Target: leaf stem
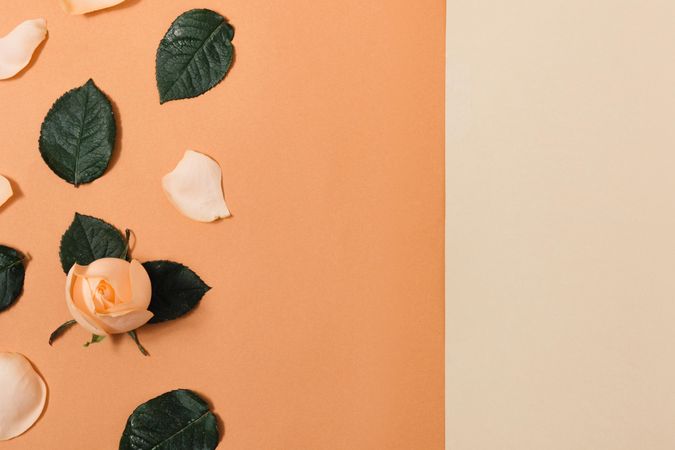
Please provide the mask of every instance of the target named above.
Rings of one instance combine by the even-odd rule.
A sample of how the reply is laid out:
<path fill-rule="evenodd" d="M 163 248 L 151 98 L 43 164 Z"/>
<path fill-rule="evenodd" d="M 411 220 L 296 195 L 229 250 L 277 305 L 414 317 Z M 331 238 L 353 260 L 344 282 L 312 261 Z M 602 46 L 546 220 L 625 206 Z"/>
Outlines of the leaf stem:
<path fill-rule="evenodd" d="M 23 264 L 23 263 L 31 260 L 31 258 L 30 254 L 22 255 L 22 256 L 23 257 L 15 261 L 7 266 L 3 267 L 0 269 L 1 271 L 5 271 L 10 269 L 18 265 Z"/>
<path fill-rule="evenodd" d="M 128 259 L 128 255 L 130 248 L 130 237 L 132 233 L 132 230 L 126 228 L 125 233 L 125 239 L 126 243 L 122 258 L 123 259 L 127 260 Z"/>
<path fill-rule="evenodd" d="M 75 320 L 69 320 L 61 325 L 53 332 L 51 334 L 49 338 L 49 345 L 52 346 L 53 342 L 59 337 L 63 334 L 74 325 L 77 323 Z"/>
<path fill-rule="evenodd" d="M 140 352 L 145 356 L 150 356 L 149 352 L 148 352 L 140 342 L 138 338 L 138 336 L 136 330 L 134 330 L 127 333 L 133 339 L 137 346 Z"/>

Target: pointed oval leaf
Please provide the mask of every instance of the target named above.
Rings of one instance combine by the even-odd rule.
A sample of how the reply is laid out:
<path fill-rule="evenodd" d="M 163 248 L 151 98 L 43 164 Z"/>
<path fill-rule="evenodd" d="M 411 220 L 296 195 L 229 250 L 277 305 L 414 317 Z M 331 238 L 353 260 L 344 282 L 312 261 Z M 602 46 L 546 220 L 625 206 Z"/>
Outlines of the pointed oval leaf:
<path fill-rule="evenodd" d="M 9 308 L 20 295 L 23 289 L 25 276 L 24 257 L 21 253 L 14 249 L 6 246 L 0 245 L 0 312 Z"/>
<path fill-rule="evenodd" d="M 207 402 L 190 390 L 180 389 L 165 393 L 137 407 L 128 419 L 119 446 L 119 450 L 211 450 L 217 448 L 219 437 L 219 432 L 215 415 L 210 411 Z"/>
<path fill-rule="evenodd" d="M 161 104 L 173 100 L 196 97 L 206 92 L 222 81 L 230 69 L 233 59 L 234 49 L 231 42 L 234 36 L 234 29 L 222 15 L 207 9 L 194 9 L 181 14 L 172 24 L 160 43 L 156 57 L 156 76 Z"/>
<path fill-rule="evenodd" d="M 60 257 L 63 270 L 67 274 L 73 264 L 87 265 L 98 259 L 106 257 L 125 258 L 127 244 L 120 231 L 113 226 L 97 218 L 76 213 L 72 223 L 62 237 L 60 247 Z"/>
<path fill-rule="evenodd" d="M 170 261 L 152 261 L 142 263 L 150 278 L 152 286 L 152 298 L 148 309 L 154 314 L 148 323 L 157 323 L 171 320 L 181 317 L 197 306 L 201 299 L 211 288 L 194 272 L 184 265 Z"/>
<path fill-rule="evenodd" d="M 39 142 L 40 153 L 43 159 L 53 172 L 66 181 L 76 186 L 91 182 L 103 175 L 109 164 L 113 152 L 116 135 L 116 126 L 112 105 L 104 93 L 95 86 L 91 79 L 81 87 L 69 91 L 56 101 L 43 121 Z"/>

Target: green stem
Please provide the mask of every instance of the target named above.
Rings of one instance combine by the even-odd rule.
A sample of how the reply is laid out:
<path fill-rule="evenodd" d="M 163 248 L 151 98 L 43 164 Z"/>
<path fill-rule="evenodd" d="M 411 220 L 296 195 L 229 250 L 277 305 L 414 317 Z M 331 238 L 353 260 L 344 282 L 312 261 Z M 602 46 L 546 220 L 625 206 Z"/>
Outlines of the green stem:
<path fill-rule="evenodd" d="M 137 346 L 140 352 L 145 356 L 150 356 L 149 352 L 146 350 L 140 342 L 138 338 L 138 336 L 136 330 L 135 330 L 128 332 L 128 334 L 133 339 Z"/>
<path fill-rule="evenodd" d="M 52 333 L 51 334 L 49 340 L 49 345 L 51 346 L 55 340 L 63 334 L 70 328 L 77 323 L 75 320 L 69 320 L 60 326 Z"/>
<path fill-rule="evenodd" d="M 122 257 L 122 259 L 127 259 L 130 247 L 130 237 L 132 232 L 130 229 L 126 229 L 125 232 L 125 237 L 126 243 L 124 251 Z"/>

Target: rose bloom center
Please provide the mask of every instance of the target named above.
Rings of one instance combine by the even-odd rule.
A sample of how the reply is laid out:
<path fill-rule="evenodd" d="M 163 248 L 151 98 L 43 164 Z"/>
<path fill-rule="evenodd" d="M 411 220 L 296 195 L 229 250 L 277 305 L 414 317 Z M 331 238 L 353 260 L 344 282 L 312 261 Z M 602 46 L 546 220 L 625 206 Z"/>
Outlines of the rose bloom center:
<path fill-rule="evenodd" d="M 100 280 L 95 290 L 94 295 L 94 300 L 96 305 L 96 309 L 102 311 L 106 311 L 117 303 L 117 300 L 114 288 L 105 280 Z"/>

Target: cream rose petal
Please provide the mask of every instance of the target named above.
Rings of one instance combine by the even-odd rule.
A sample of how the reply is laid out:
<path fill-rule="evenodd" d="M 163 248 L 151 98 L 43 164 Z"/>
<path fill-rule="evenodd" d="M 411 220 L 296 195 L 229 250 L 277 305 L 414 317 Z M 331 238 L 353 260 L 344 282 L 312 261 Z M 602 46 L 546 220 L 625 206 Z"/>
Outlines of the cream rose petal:
<path fill-rule="evenodd" d="M 27 431 L 39 418 L 44 408 L 47 395 L 47 389 L 43 380 L 24 356 L 18 353 L 0 352 L 0 440 L 9 440 Z"/>
<path fill-rule="evenodd" d="M 93 262 L 87 266 L 79 266 L 83 268 L 81 275 L 87 278 L 97 279 L 95 285 L 99 279 L 103 279 L 109 281 L 114 287 L 116 294 L 129 301 L 132 295 L 131 286 L 129 275 L 129 263 L 123 259 L 115 258 L 101 258 Z"/>
<path fill-rule="evenodd" d="M 188 150 L 173 171 L 163 177 L 162 183 L 163 188 L 172 204 L 185 216 L 199 222 L 211 222 L 221 218 L 229 217 L 230 213 L 225 202 L 221 185 L 222 173 L 218 163 L 209 157 L 196 151 Z"/>
<path fill-rule="evenodd" d="M 13 191 L 10 183 L 8 179 L 1 175 L 0 176 L 0 206 L 2 206 L 8 199 L 12 197 Z"/>
<path fill-rule="evenodd" d="M 61 0 L 62 7 L 67 13 L 75 15 L 85 14 L 91 12 L 111 7 L 121 3 L 125 0 Z"/>
<path fill-rule="evenodd" d="M 66 285 L 66 301 L 69 312 L 78 323 L 89 332 L 98 335 L 105 335 L 109 334 L 103 327 L 99 320 L 93 313 L 91 297 L 91 291 L 87 280 L 80 275 L 86 270 L 86 267 L 74 264 L 71 268 L 67 276 Z M 81 295 L 73 295 L 73 291 L 79 291 Z M 81 304 L 75 304 L 76 298 Z"/>
<path fill-rule="evenodd" d="M 132 296 L 131 303 L 134 307 L 139 308 L 147 309 L 150 303 L 152 295 L 152 287 L 150 278 L 144 267 L 136 260 L 132 260 L 129 269 L 129 277 L 131 286 Z"/>
<path fill-rule="evenodd" d="M 111 334 L 124 333 L 134 330 L 146 324 L 155 315 L 147 310 L 152 296 L 152 286 L 148 273 L 140 262 L 134 259 L 127 265 L 128 269 L 127 276 L 131 285 L 131 298 L 128 304 L 124 305 L 120 308 L 113 308 L 108 314 L 96 314 L 97 318 Z"/>
<path fill-rule="evenodd" d="M 69 311 L 75 320 L 86 329 L 96 335 L 118 334 L 133 330 L 143 325 L 151 319 L 154 314 L 147 310 L 151 300 L 152 290 L 151 281 L 144 267 L 135 259 L 130 262 L 117 258 L 101 258 L 87 266 L 73 265 L 68 274 L 66 281 L 66 300 Z M 110 285 L 106 294 L 105 298 L 96 293 L 100 282 Z"/>
<path fill-rule="evenodd" d="M 105 317 L 117 317 L 129 314 L 130 311 L 147 310 L 151 300 L 152 292 L 152 287 L 149 275 L 141 263 L 133 259 L 130 263 L 125 263 L 126 267 L 124 276 L 130 286 L 126 289 L 131 291 L 130 297 L 125 297 L 126 303 L 113 306 L 106 314 L 97 313 L 96 316 L 106 324 L 109 322 L 104 320 Z M 91 285 L 91 279 L 89 279 Z"/>
<path fill-rule="evenodd" d="M 132 331 L 144 325 L 153 317 L 153 313 L 147 310 L 135 310 L 122 315 L 110 316 L 99 315 L 99 319 L 104 325 L 110 334 L 117 334 Z"/>
<path fill-rule="evenodd" d="M 40 18 L 26 21 L 20 24 L 8 34 L 0 39 L 0 80 L 13 77 L 28 65 L 35 50 L 45 38 L 47 33 L 46 23 L 45 19 Z"/>

